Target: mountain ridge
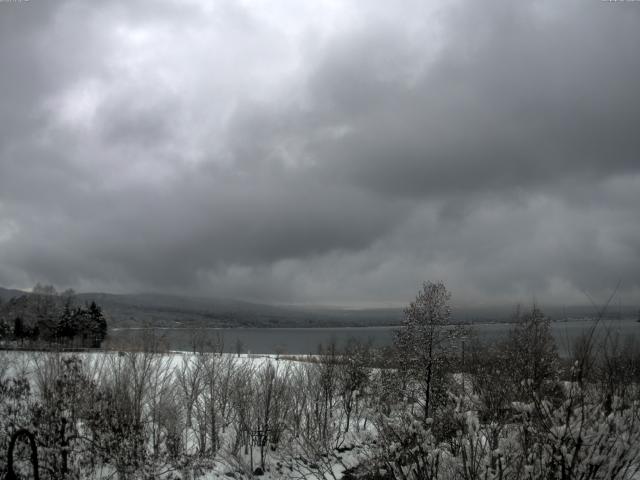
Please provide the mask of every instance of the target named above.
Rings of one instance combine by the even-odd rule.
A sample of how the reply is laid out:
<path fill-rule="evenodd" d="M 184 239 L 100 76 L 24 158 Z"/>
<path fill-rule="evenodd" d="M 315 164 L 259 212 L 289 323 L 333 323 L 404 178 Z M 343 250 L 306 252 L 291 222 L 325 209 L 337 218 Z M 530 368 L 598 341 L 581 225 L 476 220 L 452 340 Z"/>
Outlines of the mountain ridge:
<path fill-rule="evenodd" d="M 211 298 L 183 295 L 148 293 L 117 294 L 97 292 L 76 293 L 76 302 L 82 304 L 94 301 L 102 307 L 110 319 L 110 326 L 123 328 L 144 326 L 200 328 L 205 327 L 233 328 L 240 327 L 299 327 L 386 326 L 399 324 L 402 318 L 402 308 L 374 308 L 352 309 L 333 307 L 307 307 L 299 305 L 272 305 L 234 299 Z M 498 306 L 486 307 L 453 307 L 452 321 L 461 323 L 505 322 L 513 319 L 515 307 Z M 597 316 L 595 308 L 590 306 L 543 307 L 542 310 L 554 320 L 574 319 Z M 609 318 L 636 317 L 637 307 L 611 305 L 605 316 Z M 0 287 L 0 299 L 5 302 L 14 297 L 32 294 L 24 291 Z M 526 305 L 522 310 L 528 310 Z"/>

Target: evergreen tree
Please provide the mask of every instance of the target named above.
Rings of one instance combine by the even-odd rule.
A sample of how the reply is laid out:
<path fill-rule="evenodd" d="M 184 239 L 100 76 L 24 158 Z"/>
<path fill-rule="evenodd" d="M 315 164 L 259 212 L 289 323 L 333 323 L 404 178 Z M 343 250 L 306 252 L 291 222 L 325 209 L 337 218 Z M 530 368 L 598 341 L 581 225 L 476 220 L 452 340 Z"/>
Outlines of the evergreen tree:
<path fill-rule="evenodd" d="M 85 305 L 85 308 L 78 307 L 76 310 L 76 316 L 77 336 L 81 338 L 82 345 L 86 346 L 91 344 L 91 339 L 93 335 L 93 323 L 89 309 Z"/>
<path fill-rule="evenodd" d="M 93 342 L 93 348 L 99 348 L 107 333 L 107 323 L 100 307 L 93 300 L 89 307 L 88 312 L 91 324 L 91 331 Z"/>
<path fill-rule="evenodd" d="M 78 319 L 78 315 L 80 315 L 79 309 L 72 311 L 69 305 L 66 304 L 58 322 L 56 333 L 59 338 L 69 341 L 73 339 L 77 335 L 79 330 Z"/>
<path fill-rule="evenodd" d="M 24 324 L 24 323 L 23 319 L 19 316 L 14 319 L 13 335 L 15 339 L 20 340 L 22 341 L 27 335 L 27 330 Z"/>
<path fill-rule="evenodd" d="M 1 318 L 0 321 L 0 339 L 4 339 L 10 337 L 12 332 L 12 330 L 10 326 L 5 323 Z"/>

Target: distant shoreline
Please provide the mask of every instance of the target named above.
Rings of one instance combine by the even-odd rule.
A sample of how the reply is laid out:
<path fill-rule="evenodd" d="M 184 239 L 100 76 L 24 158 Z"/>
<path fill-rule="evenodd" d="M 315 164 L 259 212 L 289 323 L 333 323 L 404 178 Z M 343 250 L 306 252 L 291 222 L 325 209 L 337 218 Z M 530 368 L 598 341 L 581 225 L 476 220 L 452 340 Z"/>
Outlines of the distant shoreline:
<path fill-rule="evenodd" d="M 350 325 L 328 326 L 306 326 L 302 325 L 282 326 L 245 326 L 241 325 L 237 326 L 155 326 L 130 327 L 126 326 L 109 328 L 110 331 L 121 331 L 134 330 L 138 331 L 149 330 L 219 330 L 223 331 L 228 330 L 326 330 L 349 329 L 380 329 L 401 328 L 402 324 L 397 323 L 382 325 Z M 446 326 L 465 326 L 472 327 L 477 326 L 500 325 L 516 325 L 520 322 L 514 321 L 490 321 L 485 320 L 476 322 L 464 322 L 447 324 Z M 597 318 L 572 318 L 570 319 L 552 319 L 551 324 L 564 323 L 571 323 L 597 321 Z M 628 322 L 636 320 L 632 317 L 626 317 L 624 318 L 605 318 L 599 320 L 602 322 Z"/>

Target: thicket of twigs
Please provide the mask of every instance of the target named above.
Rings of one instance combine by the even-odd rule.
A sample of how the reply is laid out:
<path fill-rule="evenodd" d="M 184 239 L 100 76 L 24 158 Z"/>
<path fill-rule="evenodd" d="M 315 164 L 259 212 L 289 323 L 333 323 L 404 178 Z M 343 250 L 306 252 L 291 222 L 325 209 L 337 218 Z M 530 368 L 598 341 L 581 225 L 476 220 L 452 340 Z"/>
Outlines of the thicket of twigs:
<path fill-rule="evenodd" d="M 166 354 L 153 342 L 143 351 L 81 355 L 54 353 L 5 353 L 0 364 L 0 473 L 7 474 L 7 451 L 13 432 L 26 428 L 37 440 L 39 478 L 189 478 L 207 474 L 243 478 L 264 474 L 276 478 L 466 479 L 631 479 L 640 466 L 640 419 L 639 415 L 640 353 L 634 342 L 607 332 L 599 322 L 575 346 L 571 359 L 559 359 L 547 319 L 537 307 L 523 314 L 507 338 L 493 345 L 480 344 L 470 332 L 449 326 L 449 295 L 443 285 L 428 283 L 405 312 L 405 320 L 392 349 L 380 352 L 351 340 L 342 349 L 330 345 L 308 361 L 254 359 L 221 353 L 221 344 L 210 353 Z M 27 475 L 32 469 L 28 444 L 19 440 L 14 453 L 16 472 Z"/>

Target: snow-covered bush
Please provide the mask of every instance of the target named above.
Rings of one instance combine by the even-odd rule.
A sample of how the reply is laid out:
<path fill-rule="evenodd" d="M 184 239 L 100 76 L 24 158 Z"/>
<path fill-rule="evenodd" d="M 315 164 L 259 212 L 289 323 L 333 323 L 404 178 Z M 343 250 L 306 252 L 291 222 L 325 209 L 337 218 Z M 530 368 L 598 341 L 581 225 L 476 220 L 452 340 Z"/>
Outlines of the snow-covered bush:
<path fill-rule="evenodd" d="M 432 418 L 424 420 L 421 416 L 411 413 L 410 409 L 397 409 L 390 415 L 379 414 L 375 420 L 377 436 L 377 447 L 374 451 L 374 459 L 373 469 L 378 474 L 384 473 L 388 478 L 407 480 L 433 480 L 441 478 L 441 464 L 443 457 L 448 454 L 444 449 L 437 445 L 431 430 Z"/>

